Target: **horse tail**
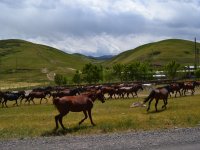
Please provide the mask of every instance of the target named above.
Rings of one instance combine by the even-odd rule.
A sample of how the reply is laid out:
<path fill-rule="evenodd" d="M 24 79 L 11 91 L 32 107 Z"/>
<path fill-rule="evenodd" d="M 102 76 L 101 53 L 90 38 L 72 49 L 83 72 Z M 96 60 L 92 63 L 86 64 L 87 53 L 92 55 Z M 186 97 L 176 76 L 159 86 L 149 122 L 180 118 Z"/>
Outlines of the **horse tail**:
<path fill-rule="evenodd" d="M 155 93 L 155 90 L 152 90 L 148 97 L 144 99 L 144 101 L 142 102 L 146 103 L 150 98 L 154 97 Z"/>
<path fill-rule="evenodd" d="M 58 98 L 60 97 L 57 97 L 53 99 L 53 103 L 56 107 L 58 104 L 60 99 Z"/>

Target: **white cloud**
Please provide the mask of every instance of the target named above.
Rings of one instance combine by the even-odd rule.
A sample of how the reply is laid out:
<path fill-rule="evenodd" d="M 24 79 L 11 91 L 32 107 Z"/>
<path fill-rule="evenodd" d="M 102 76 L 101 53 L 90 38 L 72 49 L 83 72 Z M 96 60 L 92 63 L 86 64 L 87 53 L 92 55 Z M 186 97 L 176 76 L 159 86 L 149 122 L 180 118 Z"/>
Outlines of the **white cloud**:
<path fill-rule="evenodd" d="M 168 38 L 181 38 L 193 40 L 195 36 L 200 40 L 200 2 L 193 0 L 147 0 L 87 0 L 29 0 L 0 0 L 0 21 L 0 29 L 1 27 L 0 39 L 17 38 L 28 40 L 39 43 L 53 46 L 69 53 L 82 53 L 88 55 L 92 55 L 117 54 L 125 50 L 131 49 L 142 44 Z"/>

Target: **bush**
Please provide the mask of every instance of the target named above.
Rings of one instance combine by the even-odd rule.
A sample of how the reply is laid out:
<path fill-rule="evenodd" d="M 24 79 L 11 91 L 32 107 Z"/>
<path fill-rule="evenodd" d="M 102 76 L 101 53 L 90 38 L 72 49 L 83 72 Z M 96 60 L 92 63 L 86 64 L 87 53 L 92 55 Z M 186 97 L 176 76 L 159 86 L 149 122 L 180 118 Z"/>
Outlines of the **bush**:
<path fill-rule="evenodd" d="M 54 82 L 58 85 L 61 86 L 59 85 L 63 85 L 67 84 L 67 78 L 60 74 L 56 74 L 54 78 Z"/>

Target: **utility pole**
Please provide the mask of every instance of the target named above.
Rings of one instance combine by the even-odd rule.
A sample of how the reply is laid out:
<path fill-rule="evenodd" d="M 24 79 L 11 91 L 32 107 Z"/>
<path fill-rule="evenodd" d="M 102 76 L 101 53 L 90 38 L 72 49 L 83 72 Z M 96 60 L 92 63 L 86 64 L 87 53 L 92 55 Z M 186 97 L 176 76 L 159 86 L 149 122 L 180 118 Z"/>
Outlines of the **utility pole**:
<path fill-rule="evenodd" d="M 197 64 L 198 66 L 197 62 L 198 64 L 198 55 L 197 57 L 198 54 L 196 46 L 196 36 L 195 39 L 195 48 L 194 46 L 195 53 L 195 57 L 194 68 L 196 71 L 197 68 Z"/>

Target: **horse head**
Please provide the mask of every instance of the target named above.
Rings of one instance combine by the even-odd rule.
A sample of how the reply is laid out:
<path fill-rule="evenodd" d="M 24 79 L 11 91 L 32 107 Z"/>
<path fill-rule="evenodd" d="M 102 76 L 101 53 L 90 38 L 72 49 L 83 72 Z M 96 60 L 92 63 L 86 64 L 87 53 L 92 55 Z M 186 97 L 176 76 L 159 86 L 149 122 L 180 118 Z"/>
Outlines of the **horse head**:
<path fill-rule="evenodd" d="M 104 95 L 101 90 L 99 90 L 96 92 L 96 96 L 98 100 L 99 99 L 102 103 L 104 103 L 106 98 L 105 99 Z"/>

